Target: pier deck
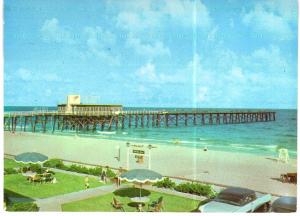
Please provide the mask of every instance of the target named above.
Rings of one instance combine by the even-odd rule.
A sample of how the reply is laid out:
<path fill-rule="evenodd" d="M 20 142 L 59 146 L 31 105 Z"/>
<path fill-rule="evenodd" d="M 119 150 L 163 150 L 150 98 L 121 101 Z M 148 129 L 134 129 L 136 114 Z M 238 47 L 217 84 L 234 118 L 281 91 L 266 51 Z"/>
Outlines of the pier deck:
<path fill-rule="evenodd" d="M 81 112 L 73 113 L 51 112 L 20 112 L 4 113 L 4 130 L 14 132 L 17 130 L 23 131 L 38 132 L 51 132 L 68 130 L 81 131 L 88 131 L 120 129 L 130 128 L 157 127 L 191 126 L 202 125 L 238 124 L 275 121 L 276 117 L 276 112 L 272 111 L 233 111 L 223 112 L 187 111 L 127 111 L 111 112 L 107 111 L 97 112 Z"/>

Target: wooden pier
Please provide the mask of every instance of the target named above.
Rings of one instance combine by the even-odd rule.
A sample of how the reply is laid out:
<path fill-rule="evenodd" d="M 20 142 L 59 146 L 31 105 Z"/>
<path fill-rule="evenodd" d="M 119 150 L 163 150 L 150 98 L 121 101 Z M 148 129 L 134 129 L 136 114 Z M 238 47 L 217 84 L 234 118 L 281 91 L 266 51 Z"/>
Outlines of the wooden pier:
<path fill-rule="evenodd" d="M 276 112 L 272 111 L 239 111 L 217 112 L 209 112 L 199 111 L 131 111 L 109 112 L 79 112 L 70 114 L 58 112 L 29 112 L 7 113 L 4 114 L 4 130 L 13 132 L 17 131 L 42 132 L 51 132 L 68 130 L 79 131 L 90 131 L 119 130 L 127 128 L 163 127 L 195 126 L 199 125 L 203 126 L 208 125 L 237 124 L 263 122 L 275 121 L 276 117 Z"/>

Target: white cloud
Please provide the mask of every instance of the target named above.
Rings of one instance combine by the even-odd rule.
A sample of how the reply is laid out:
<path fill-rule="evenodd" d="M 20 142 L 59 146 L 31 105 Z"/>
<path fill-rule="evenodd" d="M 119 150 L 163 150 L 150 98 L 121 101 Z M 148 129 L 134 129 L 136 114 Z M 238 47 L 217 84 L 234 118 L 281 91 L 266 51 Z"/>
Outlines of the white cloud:
<path fill-rule="evenodd" d="M 157 76 L 156 73 L 155 65 L 151 63 L 146 63 L 148 64 L 144 65 L 136 71 L 136 75 L 140 78 L 144 79 L 151 82 L 155 82 L 159 81 Z"/>
<path fill-rule="evenodd" d="M 165 6 L 162 10 L 163 13 L 168 16 L 185 26 L 192 27 L 190 26 L 197 25 L 195 26 L 206 28 L 210 26 L 212 22 L 210 17 L 209 12 L 205 5 L 199 0 L 200 1 L 182 0 L 176 0 L 168 1 L 170 0 L 165 0 Z"/>
<path fill-rule="evenodd" d="M 144 13 L 133 12 L 129 11 L 121 11 L 117 16 L 117 25 L 118 27 L 126 30 L 131 32 L 138 32 L 147 29 L 156 27 L 161 24 L 159 22 L 159 18 L 155 13 L 155 12 L 148 11 L 146 16 Z"/>
<path fill-rule="evenodd" d="M 216 37 L 216 35 L 218 31 L 218 26 L 215 26 L 208 34 L 207 40 L 208 39 L 210 41 L 214 41 Z"/>
<path fill-rule="evenodd" d="M 241 82 L 245 81 L 245 76 L 242 70 L 242 68 L 238 67 L 233 67 L 231 71 L 229 73 L 233 80 L 239 80 L 237 81 Z"/>
<path fill-rule="evenodd" d="M 105 61 L 110 64 L 119 64 L 119 61 L 118 56 L 113 54 L 115 46 L 116 40 L 116 38 L 114 34 L 107 30 L 102 29 L 102 28 L 98 26 L 96 27 L 85 27 L 84 31 L 86 38 L 86 45 L 88 53 L 93 55 L 104 60 Z"/>
<path fill-rule="evenodd" d="M 234 28 L 235 24 L 234 26 L 234 21 L 231 17 L 229 24 L 230 28 Z"/>
<path fill-rule="evenodd" d="M 46 89 L 45 94 L 45 96 L 49 96 L 48 97 L 52 95 L 52 90 L 50 89 Z"/>
<path fill-rule="evenodd" d="M 149 62 L 147 63 L 136 70 L 135 74 L 135 78 L 139 78 L 137 79 L 142 82 L 147 82 L 155 84 L 161 84 L 166 83 L 179 84 L 183 82 L 185 82 L 186 79 L 185 78 L 186 74 L 184 74 L 180 71 L 175 72 L 171 74 L 169 73 L 158 72 L 154 63 Z"/>
<path fill-rule="evenodd" d="M 122 1 L 115 4 L 113 0 L 110 5 L 115 7 L 119 6 L 120 12 L 117 17 L 117 25 L 122 28 L 132 31 L 136 31 L 142 29 L 147 29 L 157 27 L 162 25 L 162 22 L 169 18 L 176 24 L 188 27 L 192 27 L 195 25 L 202 28 L 206 28 L 213 24 L 207 8 L 200 0 L 195 1 L 191 0 L 158 0 L 142 0 L 144 1 L 137 0 L 134 1 Z"/>
<path fill-rule="evenodd" d="M 278 8 L 272 7 L 269 6 L 269 4 L 265 4 L 261 3 L 262 4 L 256 4 L 255 8 L 249 12 L 244 15 L 242 20 L 245 25 L 253 27 L 258 33 L 263 32 L 269 33 L 269 34 L 273 39 L 278 40 L 289 40 L 293 38 L 295 33 L 293 31 L 291 25 L 291 18 L 279 13 Z"/>
<path fill-rule="evenodd" d="M 206 87 L 199 87 L 197 92 L 196 101 L 199 103 L 201 103 L 209 100 L 208 96 L 207 98 L 208 88 Z"/>
<path fill-rule="evenodd" d="M 188 0 L 176 0 L 170 1 L 166 0 L 162 1 L 148 0 L 143 1 L 133 1 L 119 2 L 115 4 L 119 11 L 115 18 L 117 27 L 128 32 L 126 44 L 135 50 L 137 54 L 147 56 L 151 59 L 155 57 L 170 56 L 171 54 L 169 49 L 159 37 L 152 38 L 148 36 L 151 32 L 158 33 L 160 28 L 172 24 L 191 28 L 195 26 L 205 29 L 208 29 L 212 23 L 209 13 L 205 5 L 200 0 L 196 1 Z M 211 38 L 212 40 L 216 32 L 216 28 L 214 33 L 212 31 Z M 111 1 L 111 6 L 114 4 Z"/>
<path fill-rule="evenodd" d="M 284 18 L 285 19 L 289 21 L 296 22 L 297 22 L 298 6 L 298 1 L 296 0 L 289 0 L 285 1 L 281 0 L 270 0 L 261 2 L 263 4 L 268 8 L 274 11 Z"/>
<path fill-rule="evenodd" d="M 30 81 L 33 77 L 31 71 L 27 69 L 23 68 L 19 68 L 17 71 L 17 73 L 18 77 L 24 81 Z"/>
<path fill-rule="evenodd" d="M 14 75 L 23 81 L 37 81 L 54 82 L 65 82 L 62 78 L 55 73 L 36 72 L 34 72 L 25 68 L 19 68 L 13 75 L 14 77 Z"/>
<path fill-rule="evenodd" d="M 41 29 L 42 37 L 44 41 L 49 42 L 66 43 L 71 44 L 75 43 L 75 42 L 70 31 L 69 31 L 65 28 L 61 26 L 60 26 L 59 22 L 56 18 L 52 18 L 45 21 Z"/>
<path fill-rule="evenodd" d="M 62 81 L 61 76 L 60 78 L 57 74 L 53 73 L 47 73 L 43 75 L 42 74 L 42 79 L 46 81 L 52 82 L 55 81 Z"/>
<path fill-rule="evenodd" d="M 140 38 L 138 38 L 130 34 L 128 38 L 127 39 L 126 43 L 128 46 L 133 48 L 137 54 L 146 56 L 150 58 L 156 57 L 159 56 L 170 56 L 171 54 L 169 48 L 164 45 L 161 41 L 156 41 L 152 43 L 143 43 Z"/>
<path fill-rule="evenodd" d="M 286 61 L 286 58 L 282 55 L 279 47 L 273 45 L 267 48 L 263 47 L 253 51 L 253 52 L 248 58 L 249 65 L 252 64 L 258 68 L 259 69 L 267 71 L 272 71 L 272 74 L 279 74 L 284 72 L 285 73 L 289 74 L 292 72 L 290 68 L 290 64 Z"/>

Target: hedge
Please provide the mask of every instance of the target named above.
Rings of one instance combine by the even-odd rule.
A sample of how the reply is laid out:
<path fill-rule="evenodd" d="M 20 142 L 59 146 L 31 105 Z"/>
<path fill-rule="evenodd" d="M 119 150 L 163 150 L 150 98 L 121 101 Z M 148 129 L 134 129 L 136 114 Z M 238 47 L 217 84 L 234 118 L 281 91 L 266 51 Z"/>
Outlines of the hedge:
<path fill-rule="evenodd" d="M 7 211 L 14 211 L 31 212 L 35 212 L 39 210 L 39 209 L 36 203 L 30 202 L 19 202 L 17 203 L 13 203 L 12 205 L 8 205 L 7 207 Z"/>
<path fill-rule="evenodd" d="M 51 159 L 43 163 L 43 166 L 48 167 L 61 169 L 64 168 L 65 165 L 64 164 L 62 160 L 58 159 Z"/>
<path fill-rule="evenodd" d="M 65 165 L 62 160 L 58 159 L 51 159 L 47 161 L 42 164 L 46 167 L 56 168 L 68 171 L 74 172 L 87 174 L 91 175 L 100 176 L 102 172 L 102 168 L 98 166 L 91 168 L 90 168 L 80 165 L 73 164 L 69 166 Z M 112 178 L 116 177 L 116 175 L 111 169 L 107 168 L 107 172 L 106 173 L 107 177 Z"/>
<path fill-rule="evenodd" d="M 211 198 L 215 197 L 216 193 L 213 189 L 211 185 L 196 183 L 192 183 L 186 182 L 188 183 L 182 183 L 174 187 L 176 188 L 173 188 L 177 191 L 185 193 L 195 194 L 196 195 L 205 196 Z"/>
<path fill-rule="evenodd" d="M 12 168 L 5 168 L 4 171 L 4 175 L 13 174 L 17 174 L 18 172 L 16 169 Z"/>
<path fill-rule="evenodd" d="M 38 164 L 29 164 L 29 166 L 26 166 L 19 169 L 23 172 L 31 171 L 35 172 L 39 174 L 44 173 L 46 170 L 47 169 L 40 166 L 42 165 Z"/>
<path fill-rule="evenodd" d="M 67 167 L 67 169 L 66 170 L 74 172 L 87 174 L 92 175 L 99 176 L 101 174 L 102 170 L 102 168 L 98 166 L 93 168 L 88 168 L 84 166 L 72 164 L 71 166 Z"/>
<path fill-rule="evenodd" d="M 160 188 L 169 188 L 173 189 L 176 185 L 176 183 L 171 180 L 167 177 L 168 178 L 164 178 L 164 179 L 153 184 L 153 186 L 156 186 Z"/>

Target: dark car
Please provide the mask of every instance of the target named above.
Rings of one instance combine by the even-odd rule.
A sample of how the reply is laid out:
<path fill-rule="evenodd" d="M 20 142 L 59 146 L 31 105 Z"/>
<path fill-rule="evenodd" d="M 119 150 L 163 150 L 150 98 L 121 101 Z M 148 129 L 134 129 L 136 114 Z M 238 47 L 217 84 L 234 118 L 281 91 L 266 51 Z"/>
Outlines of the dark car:
<path fill-rule="evenodd" d="M 279 198 L 273 202 L 271 210 L 273 212 L 283 213 L 296 212 L 297 206 L 297 199 L 296 197 L 292 197 L 284 196 Z"/>

